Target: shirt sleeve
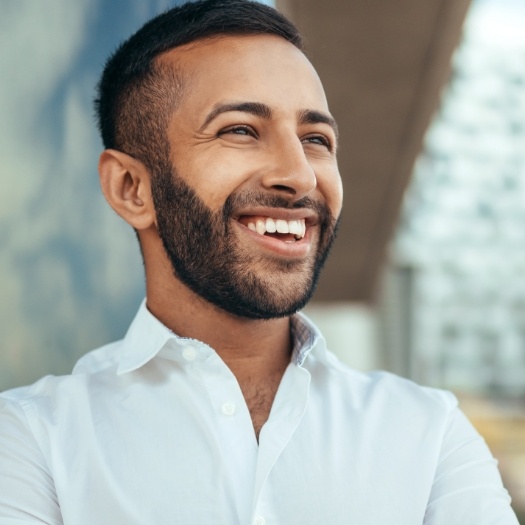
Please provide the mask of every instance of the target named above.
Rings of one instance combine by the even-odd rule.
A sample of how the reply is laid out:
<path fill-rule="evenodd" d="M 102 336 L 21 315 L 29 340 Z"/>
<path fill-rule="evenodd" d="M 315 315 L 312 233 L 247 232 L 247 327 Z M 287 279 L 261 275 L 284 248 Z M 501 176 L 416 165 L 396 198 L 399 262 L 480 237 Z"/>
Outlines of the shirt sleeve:
<path fill-rule="evenodd" d="M 0 396 L 0 525 L 46 524 L 51 525 L 63 525 L 53 480 L 50 473 L 44 457 L 30 429 L 23 409 L 18 402 Z"/>
<path fill-rule="evenodd" d="M 442 449 L 424 520 L 424 525 L 520 525 L 510 505 L 510 498 L 503 485 L 497 466 L 497 462 L 492 456 L 485 442 L 461 411 L 456 406 L 451 413 L 448 428 L 445 435 Z"/>

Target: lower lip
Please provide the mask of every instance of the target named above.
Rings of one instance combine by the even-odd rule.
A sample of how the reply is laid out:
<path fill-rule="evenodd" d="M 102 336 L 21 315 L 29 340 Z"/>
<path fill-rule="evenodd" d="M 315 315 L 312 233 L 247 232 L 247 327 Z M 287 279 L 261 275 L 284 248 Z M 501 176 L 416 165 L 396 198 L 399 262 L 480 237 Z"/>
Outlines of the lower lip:
<path fill-rule="evenodd" d="M 310 229 L 307 229 L 305 237 L 301 239 L 291 243 L 284 242 L 278 239 L 264 235 L 261 235 L 251 230 L 237 221 L 234 221 L 237 226 L 242 233 L 248 235 L 250 239 L 262 248 L 271 252 L 284 258 L 304 258 L 309 254 L 311 249 L 310 234 Z"/>

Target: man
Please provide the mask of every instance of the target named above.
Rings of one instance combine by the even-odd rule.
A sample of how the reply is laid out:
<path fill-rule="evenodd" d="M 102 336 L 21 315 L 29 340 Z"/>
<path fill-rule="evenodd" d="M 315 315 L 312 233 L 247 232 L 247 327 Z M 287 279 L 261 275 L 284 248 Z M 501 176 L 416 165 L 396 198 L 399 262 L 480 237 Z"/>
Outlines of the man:
<path fill-rule="evenodd" d="M 335 233 L 343 199 L 336 160 L 337 130 L 317 74 L 301 50 L 301 39 L 295 27 L 273 9 L 247 0 L 210 0 L 178 7 L 152 20 L 122 45 L 107 63 L 100 83 L 96 107 L 105 148 L 99 163 L 101 186 L 109 203 L 137 232 L 145 264 L 147 297 L 124 339 L 85 355 L 70 376 L 44 378 L 32 386 L 4 393 L 0 400 L 0 525 L 24 523 L 69 524 L 331 524 L 517 524 L 491 455 L 448 393 L 422 388 L 386 373 L 362 374 L 345 368 L 327 351 L 319 331 L 297 311 L 309 300 Z"/>

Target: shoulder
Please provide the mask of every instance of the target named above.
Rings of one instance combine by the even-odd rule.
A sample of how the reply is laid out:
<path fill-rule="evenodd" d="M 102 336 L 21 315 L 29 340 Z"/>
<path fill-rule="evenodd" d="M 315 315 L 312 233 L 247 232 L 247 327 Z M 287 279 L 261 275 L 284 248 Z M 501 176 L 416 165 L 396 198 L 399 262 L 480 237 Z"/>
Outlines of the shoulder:
<path fill-rule="evenodd" d="M 31 385 L 8 390 L 0 394 L 0 435 L 4 437 L 15 432 L 26 432 L 32 435 L 38 441 L 40 436 L 47 434 L 45 428 L 59 428 L 64 420 L 64 415 L 79 412 L 79 407 L 86 404 L 86 377 L 69 375 L 67 376 L 46 376 Z"/>
<path fill-rule="evenodd" d="M 364 414 L 369 422 L 376 418 L 381 421 L 384 427 L 389 421 L 393 425 L 404 424 L 430 424 L 443 433 L 451 414 L 458 408 L 458 402 L 454 394 L 448 391 L 421 386 L 410 380 L 385 371 L 377 371 L 363 372 L 355 370 L 343 364 L 334 356 L 327 352 L 324 365 L 314 366 L 312 370 L 312 381 L 319 393 L 327 398 L 327 402 L 341 405 L 341 409 L 357 414 Z"/>
<path fill-rule="evenodd" d="M 449 412 L 458 406 L 458 402 L 454 394 L 448 391 L 419 385 L 413 381 L 385 371 L 373 371 L 364 374 L 368 380 L 366 389 L 369 395 L 376 395 L 389 400 L 390 403 L 397 403 L 401 401 L 408 402 L 427 407 L 431 405 Z"/>
<path fill-rule="evenodd" d="M 19 427 L 26 426 L 33 431 L 38 427 L 38 423 L 46 420 L 48 424 L 54 424 L 65 414 L 71 416 L 80 409 L 88 406 L 94 390 L 102 385 L 111 383 L 112 379 L 116 377 L 117 362 L 116 355 L 121 342 L 119 341 L 102 347 L 86 354 L 76 364 L 71 374 L 60 376 L 47 375 L 30 385 L 14 388 L 0 393 L 0 432 L 6 431 L 7 427 L 16 423 Z"/>

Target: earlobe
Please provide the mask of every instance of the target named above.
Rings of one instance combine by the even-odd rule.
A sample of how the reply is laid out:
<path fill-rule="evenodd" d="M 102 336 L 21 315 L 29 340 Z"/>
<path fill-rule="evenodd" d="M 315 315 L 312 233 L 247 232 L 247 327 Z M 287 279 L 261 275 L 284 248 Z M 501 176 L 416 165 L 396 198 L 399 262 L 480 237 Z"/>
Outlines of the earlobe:
<path fill-rule="evenodd" d="M 101 154 L 99 161 L 99 174 L 101 187 L 107 201 L 117 214 L 137 230 L 142 230 L 150 227 L 155 221 L 154 209 L 151 197 L 150 174 L 143 164 L 125 153 L 116 150 L 108 149 Z"/>

